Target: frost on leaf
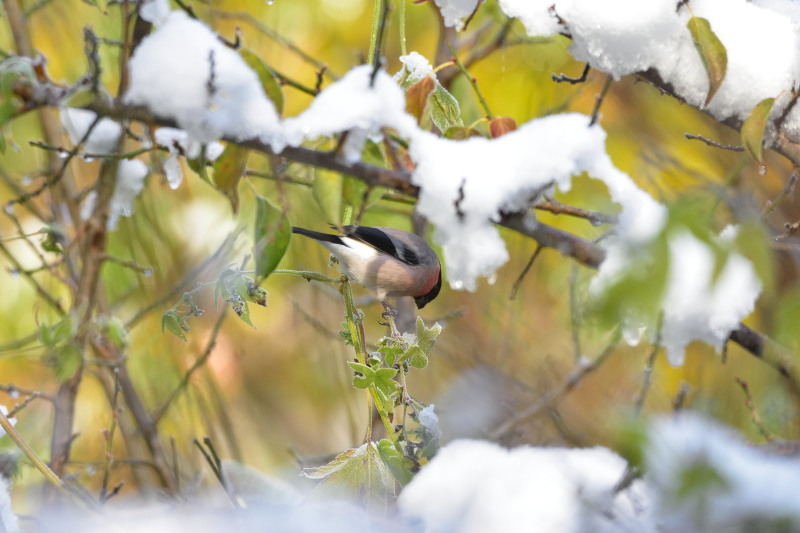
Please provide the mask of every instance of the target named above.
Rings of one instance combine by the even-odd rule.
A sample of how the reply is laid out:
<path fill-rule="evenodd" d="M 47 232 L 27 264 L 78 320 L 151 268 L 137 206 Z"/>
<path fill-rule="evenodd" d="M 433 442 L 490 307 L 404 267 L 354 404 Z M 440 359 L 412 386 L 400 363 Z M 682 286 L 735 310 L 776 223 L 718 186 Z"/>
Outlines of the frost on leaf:
<path fill-rule="evenodd" d="M 364 506 L 371 512 L 384 513 L 390 500 L 394 495 L 394 477 L 380 458 L 374 443 L 369 442 L 356 449 L 349 449 L 339 455 L 329 464 L 316 468 L 304 469 L 302 475 L 309 478 L 322 480 L 308 497 L 312 499 L 340 499 L 354 501 Z"/>
<path fill-rule="evenodd" d="M 411 366 L 421 369 L 426 367 L 428 363 L 428 357 L 442 329 L 438 323 L 434 324 L 431 328 L 426 328 L 421 318 L 417 316 L 416 329 L 416 337 L 404 354 L 403 354 L 396 360 L 401 363 L 407 361 Z"/>

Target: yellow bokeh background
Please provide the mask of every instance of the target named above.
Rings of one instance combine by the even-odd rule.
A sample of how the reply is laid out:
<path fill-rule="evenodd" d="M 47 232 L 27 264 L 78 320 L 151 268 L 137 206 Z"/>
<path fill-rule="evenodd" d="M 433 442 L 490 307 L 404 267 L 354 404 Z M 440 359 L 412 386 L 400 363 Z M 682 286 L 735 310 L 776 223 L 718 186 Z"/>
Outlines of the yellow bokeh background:
<path fill-rule="evenodd" d="M 351 387 L 352 374 L 345 363 L 354 356 L 336 334 L 344 314 L 343 300 L 333 288 L 277 275 L 267 279 L 268 308 L 251 307 L 254 330 L 229 313 L 207 364 L 195 374 L 158 427 L 166 448 L 174 441 L 180 474 L 188 484 L 198 472 L 211 485 L 211 475 L 191 441 L 210 435 L 222 456 L 235 458 L 268 474 L 296 476 L 297 460 L 309 465 L 363 440 L 367 415 L 363 393 Z M 441 296 L 419 313 L 427 321 L 441 320 L 444 327 L 427 369 L 410 374 L 409 391 L 419 401 L 436 404 L 447 441 L 459 435 L 486 439 L 488 430 L 561 385 L 577 364 L 571 331 L 570 279 L 575 270 L 578 303 L 585 308 L 592 271 L 549 249 L 541 253 L 513 302 L 507 296 L 536 246 L 531 240 L 502 229 L 511 257 L 492 285 L 483 279 L 474 293 L 443 288 Z M 109 254 L 155 269 L 149 278 L 110 262 L 103 267 L 103 290 L 109 307 L 124 322 L 171 289 L 214 252 L 230 232 L 237 234 L 233 252 L 205 267 L 191 283 L 213 281 L 227 263 L 241 262 L 252 246 L 254 203 L 251 187 L 242 181 L 240 211 L 234 216 L 226 199 L 184 166 L 186 179 L 177 192 L 169 189 L 162 174 L 152 173 L 130 219 L 124 217 L 109 239 Z M 712 195 L 722 190 L 743 154 L 719 150 L 684 138 L 684 133 L 699 133 L 726 144 L 739 144 L 738 134 L 719 125 L 704 114 L 628 77 L 614 82 L 601 107 L 601 124 L 608 133 L 607 149 L 615 164 L 660 201 L 673 202 L 692 194 Z M 312 88 L 318 78 L 314 68 L 258 27 L 264 24 L 341 76 L 368 54 L 373 4 L 365 0 L 210 0 L 192 5 L 199 17 L 231 41 L 239 30 L 245 43 L 277 71 Z M 669 367 L 662 352 L 656 359 L 644 414 L 668 413 L 683 383 L 689 387 L 685 405 L 740 428 L 753 442 L 762 442 L 734 377 L 748 380 L 762 416 L 772 431 L 786 438 L 800 438 L 795 405 L 789 401 L 784 380 L 774 370 L 733 344 L 724 363 L 709 345 L 693 343 L 681 368 Z M 519 23 L 513 23 L 509 38 L 513 45 L 497 50 L 469 67 L 493 113 L 522 123 L 553 112 L 591 113 L 606 76 L 593 70 L 584 85 L 554 84 L 551 73 L 579 76 L 584 66 L 571 59 L 567 38 L 528 39 Z M 614 445 L 618 427 L 632 414 L 651 347 L 645 342 L 637 346 L 618 345 L 604 365 L 581 382 L 555 409 L 546 409 L 504 440 L 505 444 Z M 183 293 L 148 314 L 130 330 L 129 371 L 150 410 L 162 404 L 206 346 L 218 314 L 209 289 L 195 300 L 207 313 L 191 320 L 186 342 L 161 331 L 161 316 Z M 87 71 L 82 28 L 110 40 L 121 39 L 120 5 L 98 8 L 78 0 L 54 0 L 30 14 L 29 26 L 35 49 L 46 57 L 51 78 L 73 84 Z M 111 423 L 108 401 L 89 364 L 78 400 L 71 473 L 94 492 L 99 488 L 105 444 L 100 431 Z M 0 272 L 0 346 L 6 346 L 56 319 L 24 279 L 3 268 Z M 0 172 L 24 186 L 46 165 L 46 154 L 27 143 L 42 138 L 33 113 L 12 121 L 6 136 L 17 144 L 0 157 Z M 45 351 L 34 344 L 0 353 L 0 381 L 52 393 L 58 388 Z M 779 193 L 791 171 L 789 163 L 768 153 L 766 176 L 750 161 L 726 193 L 760 209 Z M 406 5 L 407 50 L 434 58 L 440 31 L 433 2 Z M 793 257 L 777 254 L 777 290 L 762 297 L 748 325 L 769 334 L 781 301 L 796 288 Z M 37 399 L 19 415 L 18 431 L 47 459 L 53 414 L 51 404 Z M 292 224 L 322 230 L 327 222 L 307 187 L 285 184 Z M 295 238 L 280 266 L 336 274 L 328 266 L 328 252 L 307 239 Z M 603 185 L 583 177 L 559 200 L 588 209 L 615 212 Z M 382 200 L 367 210 L 362 223 L 411 229 L 410 206 Z M 458 74 L 451 87 L 467 125 L 483 115 L 469 83 Z M 505 23 L 494 0 L 485 2 L 467 32 L 484 31 L 483 43 Z M 581 355 L 593 359 L 603 350 L 609 336 L 586 318 L 581 329 Z M 539 212 L 540 220 L 590 239 L 605 231 L 581 220 Z M 394 74 L 400 67 L 399 11 L 392 10 L 386 38 L 387 70 Z M 113 94 L 119 81 L 118 46 L 102 45 L 103 83 Z M 380 321 L 380 305 L 364 305 L 366 335 L 371 343 L 387 333 Z M 94 183 L 100 163 L 75 161 L 72 165 L 79 191 Z M 35 495 L 42 481 L 36 470 L 23 464 L 15 492 Z M 285 117 L 306 109 L 312 97 L 285 85 Z M 792 197 L 767 219 L 776 228 L 799 217 Z M 36 255 L 20 240 L 8 243 L 26 267 L 37 266 Z M 127 481 L 123 494 L 135 494 L 129 466 L 120 462 L 113 471 L 112 482 Z M 69 291 L 54 277 L 36 274 L 44 287 L 68 303 Z M 278 204 L 279 195 L 274 182 L 251 178 L 252 187 Z M 717 231 L 737 219 L 724 201 L 713 220 Z M 18 205 L 15 212 L 26 231 L 36 231 L 43 225 Z M 0 20 L 0 50 L 14 50 L 5 19 Z M 292 163 L 288 174 L 311 180 L 315 171 Z M 23 513 L 36 507 L 36 498 L 16 498 L 14 507 Z M 17 230 L 7 217 L 0 216 L 0 237 L 12 236 Z M 269 171 L 267 159 L 253 154 L 249 168 Z M 5 204 L 15 193 L 0 183 L 0 200 Z M 20 400 L 0 392 L 0 403 L 11 407 Z M 114 456 L 126 457 L 125 447 L 118 435 Z M 3 449 L 14 449 L 9 439 L 1 440 Z"/>

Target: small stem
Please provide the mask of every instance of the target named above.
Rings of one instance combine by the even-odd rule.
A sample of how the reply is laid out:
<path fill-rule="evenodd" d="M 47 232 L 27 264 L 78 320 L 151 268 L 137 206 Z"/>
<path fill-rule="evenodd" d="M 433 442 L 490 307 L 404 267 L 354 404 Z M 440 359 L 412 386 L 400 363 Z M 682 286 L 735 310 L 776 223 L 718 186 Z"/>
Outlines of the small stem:
<path fill-rule="evenodd" d="M 272 272 L 272 274 L 284 274 L 302 277 L 308 281 L 313 281 L 311 280 L 327 283 L 333 283 L 339 280 L 339 278 L 332 278 L 316 272 L 310 271 L 305 271 L 282 269 L 277 269 Z"/>
<path fill-rule="evenodd" d="M 494 117 L 491 112 L 486 101 L 478 88 L 476 79 L 472 77 L 464 65 L 460 61 L 452 44 L 448 42 L 447 45 L 453 55 L 453 61 L 467 78 L 478 98 L 485 112 L 488 119 L 491 121 Z"/>
<path fill-rule="evenodd" d="M 372 25 L 372 29 L 370 41 L 370 46 L 368 58 L 368 64 L 372 65 L 374 61 L 375 55 L 377 52 L 376 48 L 377 44 L 377 40 L 380 22 L 380 16 L 382 4 L 382 0 L 374 0 L 373 18 Z"/>
<path fill-rule="evenodd" d="M 358 362 L 364 366 L 366 363 L 366 351 L 364 342 L 363 331 L 357 324 L 355 319 L 357 312 L 355 306 L 351 287 L 349 281 L 344 281 L 342 285 L 342 293 L 344 297 L 346 306 L 347 318 Z M 402 453 L 402 449 L 395 435 L 387 414 L 381 402 L 374 385 L 370 385 L 367 393 L 371 396 L 377 410 L 386 429 L 388 438 L 391 440 L 398 452 Z M 369 418 L 371 426 L 371 410 L 370 410 Z M 371 427 L 370 427 L 367 432 L 371 435 Z"/>
<path fill-rule="evenodd" d="M 6 416 L 0 410 L 0 426 L 9 436 L 31 462 L 58 491 L 69 500 L 86 512 L 97 513 L 92 507 L 78 495 L 69 490 L 66 485 L 47 465 L 33 450 L 15 429 L 11 424 Z M 91 505 L 95 503 L 91 501 Z"/>
<path fill-rule="evenodd" d="M 771 441 L 775 439 L 775 435 L 767 429 L 760 417 L 756 408 L 747 382 L 737 377 L 735 379 L 736 383 L 740 385 L 745 395 L 745 405 L 748 409 L 750 411 L 752 420 L 762 435 L 767 441 Z"/>
<path fill-rule="evenodd" d="M 400 33 L 401 55 L 407 55 L 406 44 L 405 19 L 405 17 L 406 5 L 405 7 L 406 0 L 398 0 L 399 2 Z"/>
<path fill-rule="evenodd" d="M 797 170 L 796 170 L 791 174 L 789 179 L 784 187 L 777 197 L 768 203 L 766 207 L 763 211 L 760 216 L 763 219 L 767 217 L 777 206 L 781 202 L 789 195 L 793 192 L 797 179 L 798 179 Z"/>
<path fill-rule="evenodd" d="M 596 100 L 595 106 L 592 113 L 590 122 L 590 126 L 594 125 L 597 122 L 599 114 L 599 110 L 602 103 L 613 81 L 612 75 L 608 75 L 605 82 L 600 94 L 597 95 Z"/>

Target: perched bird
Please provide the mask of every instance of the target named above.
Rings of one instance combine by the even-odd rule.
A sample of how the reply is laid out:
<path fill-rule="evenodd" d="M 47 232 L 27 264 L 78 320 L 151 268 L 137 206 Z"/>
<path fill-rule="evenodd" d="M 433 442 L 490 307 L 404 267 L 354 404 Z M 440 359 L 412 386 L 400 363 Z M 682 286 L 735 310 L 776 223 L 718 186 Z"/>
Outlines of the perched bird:
<path fill-rule="evenodd" d="M 327 234 L 296 227 L 292 228 L 293 233 L 303 235 L 317 241 L 339 259 L 343 272 L 353 281 L 375 291 L 378 298 L 389 312 L 393 312 L 393 308 L 386 301 L 386 297 L 413 296 L 419 310 L 439 295 L 442 281 L 439 259 L 433 249 L 421 238 L 411 233 L 387 227 L 343 226 L 343 236 Z"/>

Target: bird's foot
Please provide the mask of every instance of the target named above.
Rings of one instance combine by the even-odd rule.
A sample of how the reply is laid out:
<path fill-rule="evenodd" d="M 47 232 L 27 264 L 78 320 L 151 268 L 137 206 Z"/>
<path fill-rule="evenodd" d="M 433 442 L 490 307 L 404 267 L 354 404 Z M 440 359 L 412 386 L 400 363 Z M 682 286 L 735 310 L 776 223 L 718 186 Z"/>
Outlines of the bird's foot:
<path fill-rule="evenodd" d="M 395 325 L 394 319 L 398 316 L 398 311 L 386 301 L 382 300 L 381 302 L 384 308 L 382 316 L 388 323 L 380 323 L 383 325 L 389 325 L 391 333 L 391 337 L 396 338 L 401 336 Z"/>

